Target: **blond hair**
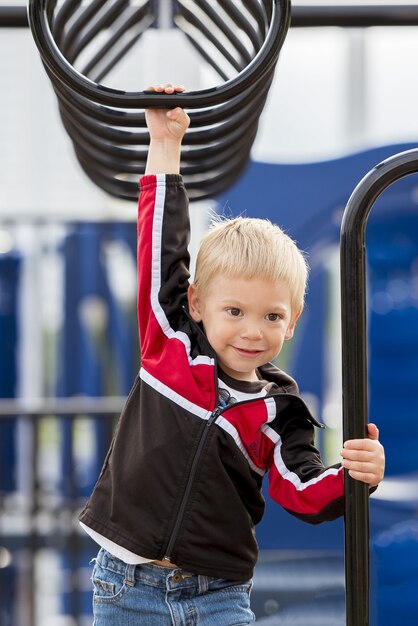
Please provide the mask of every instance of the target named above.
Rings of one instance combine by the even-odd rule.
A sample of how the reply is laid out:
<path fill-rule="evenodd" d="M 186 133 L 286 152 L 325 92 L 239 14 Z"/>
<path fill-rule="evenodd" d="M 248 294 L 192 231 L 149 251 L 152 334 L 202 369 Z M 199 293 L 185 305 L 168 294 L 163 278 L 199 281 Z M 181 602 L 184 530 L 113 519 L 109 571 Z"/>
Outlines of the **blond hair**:
<path fill-rule="evenodd" d="M 282 279 L 290 289 L 291 299 L 292 315 L 302 310 L 308 277 L 308 266 L 303 253 L 298 248 L 293 240 L 278 226 L 266 219 L 237 217 L 233 219 L 217 218 L 202 239 L 196 261 L 194 284 L 197 291 L 201 293 L 208 287 L 212 279 L 218 274 L 249 279 L 257 277 L 272 282 Z"/>

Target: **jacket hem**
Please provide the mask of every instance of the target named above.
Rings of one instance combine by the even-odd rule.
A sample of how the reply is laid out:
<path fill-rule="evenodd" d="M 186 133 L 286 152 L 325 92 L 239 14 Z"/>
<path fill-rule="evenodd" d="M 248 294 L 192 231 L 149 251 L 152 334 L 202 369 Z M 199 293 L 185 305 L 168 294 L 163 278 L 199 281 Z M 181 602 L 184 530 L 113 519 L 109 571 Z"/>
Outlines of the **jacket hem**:
<path fill-rule="evenodd" d="M 118 531 L 97 520 L 84 510 L 79 516 L 79 521 L 84 523 L 88 527 L 133 553 L 144 558 L 158 560 L 163 558 L 161 551 L 157 552 L 151 550 L 142 545 L 133 542 Z M 227 567 L 213 567 L 206 565 L 200 565 L 180 558 L 174 558 L 176 566 L 196 574 L 236 581 L 248 580 L 252 578 L 254 568 L 242 570 L 231 569 Z"/>
<path fill-rule="evenodd" d="M 79 516 L 79 521 L 98 533 L 136 555 L 149 559 L 153 559 L 157 560 L 162 558 L 161 550 L 159 551 L 154 551 L 150 550 L 144 546 L 132 541 L 132 539 L 125 536 L 113 527 L 108 526 L 102 522 L 99 522 L 84 510 Z"/>

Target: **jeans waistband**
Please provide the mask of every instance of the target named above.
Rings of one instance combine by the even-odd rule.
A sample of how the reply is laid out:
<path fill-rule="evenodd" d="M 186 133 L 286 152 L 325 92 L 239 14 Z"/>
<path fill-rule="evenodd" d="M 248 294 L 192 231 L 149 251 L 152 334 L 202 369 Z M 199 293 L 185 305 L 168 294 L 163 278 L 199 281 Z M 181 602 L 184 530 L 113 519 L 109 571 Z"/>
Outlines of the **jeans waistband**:
<path fill-rule="evenodd" d="M 110 554 L 105 549 L 101 548 L 96 559 L 97 564 L 101 567 L 109 570 L 124 577 L 125 583 L 131 586 L 135 586 L 135 581 L 142 581 L 153 586 L 166 588 L 172 588 L 197 587 L 200 593 L 207 591 L 211 587 L 211 583 L 220 579 L 193 573 L 180 568 L 168 568 L 156 565 L 152 562 L 141 564 L 128 564 Z"/>

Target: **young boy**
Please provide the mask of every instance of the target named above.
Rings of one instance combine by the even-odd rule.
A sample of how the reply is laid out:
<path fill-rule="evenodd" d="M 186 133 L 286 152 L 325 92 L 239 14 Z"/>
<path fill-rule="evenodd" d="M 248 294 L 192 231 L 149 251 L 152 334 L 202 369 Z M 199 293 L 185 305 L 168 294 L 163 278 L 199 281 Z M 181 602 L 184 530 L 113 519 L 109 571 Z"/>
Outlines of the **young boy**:
<path fill-rule="evenodd" d="M 151 139 L 145 176 L 141 179 L 138 224 L 138 312 L 142 362 L 140 371 L 125 406 L 96 487 L 80 518 L 82 525 L 101 547 L 93 570 L 95 626 L 181 626 L 242 626 L 255 621 L 249 605 L 251 579 L 258 552 L 253 528 L 263 517 L 264 501 L 260 491 L 263 477 L 267 473 L 270 495 L 290 513 L 312 524 L 334 519 L 343 513 L 343 467 L 352 477 L 375 487 L 384 476 L 384 455 L 376 426 L 369 424 L 369 438 L 345 442 L 342 465 L 325 468 L 314 444 L 314 426 L 320 426 L 299 396 L 296 381 L 270 363 L 293 333 L 302 309 L 307 276 L 306 261 L 292 240 L 268 221 L 242 218 L 220 222 L 204 237 L 197 260 L 194 282 L 189 286 L 188 264 L 189 221 L 187 198 L 179 172 L 181 142 L 190 120 L 182 108 L 147 110 L 146 117 Z M 157 92 L 171 93 L 184 90 L 170 85 L 152 88 Z"/>

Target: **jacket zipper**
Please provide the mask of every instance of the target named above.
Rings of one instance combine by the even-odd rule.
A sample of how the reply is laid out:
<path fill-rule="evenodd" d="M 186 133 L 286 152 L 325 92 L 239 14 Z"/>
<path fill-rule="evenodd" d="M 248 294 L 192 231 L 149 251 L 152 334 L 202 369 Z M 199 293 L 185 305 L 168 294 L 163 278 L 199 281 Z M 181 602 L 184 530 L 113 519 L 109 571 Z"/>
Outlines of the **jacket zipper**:
<path fill-rule="evenodd" d="M 163 561 L 164 560 L 171 561 L 171 554 L 175 545 L 183 520 L 186 508 L 192 488 L 199 461 L 209 433 L 209 429 L 221 412 L 221 407 L 217 407 L 212 413 L 206 422 L 204 429 L 201 435 L 189 474 L 186 486 L 177 515 L 169 541 Z"/>
<path fill-rule="evenodd" d="M 173 527 L 163 560 L 171 561 L 171 555 L 177 540 L 178 536 L 184 517 L 185 512 L 193 485 L 194 479 L 203 450 L 209 433 L 209 429 L 222 411 L 222 407 L 218 406 L 213 411 L 211 415 L 206 422 L 199 441 L 196 452 L 193 459 L 187 482 L 180 505 Z M 206 336 L 200 327 L 193 319 L 184 305 L 183 310 L 190 321 L 201 335 L 207 340 Z M 215 360 L 214 373 L 216 398 L 218 402 L 218 382 L 217 365 Z"/>

